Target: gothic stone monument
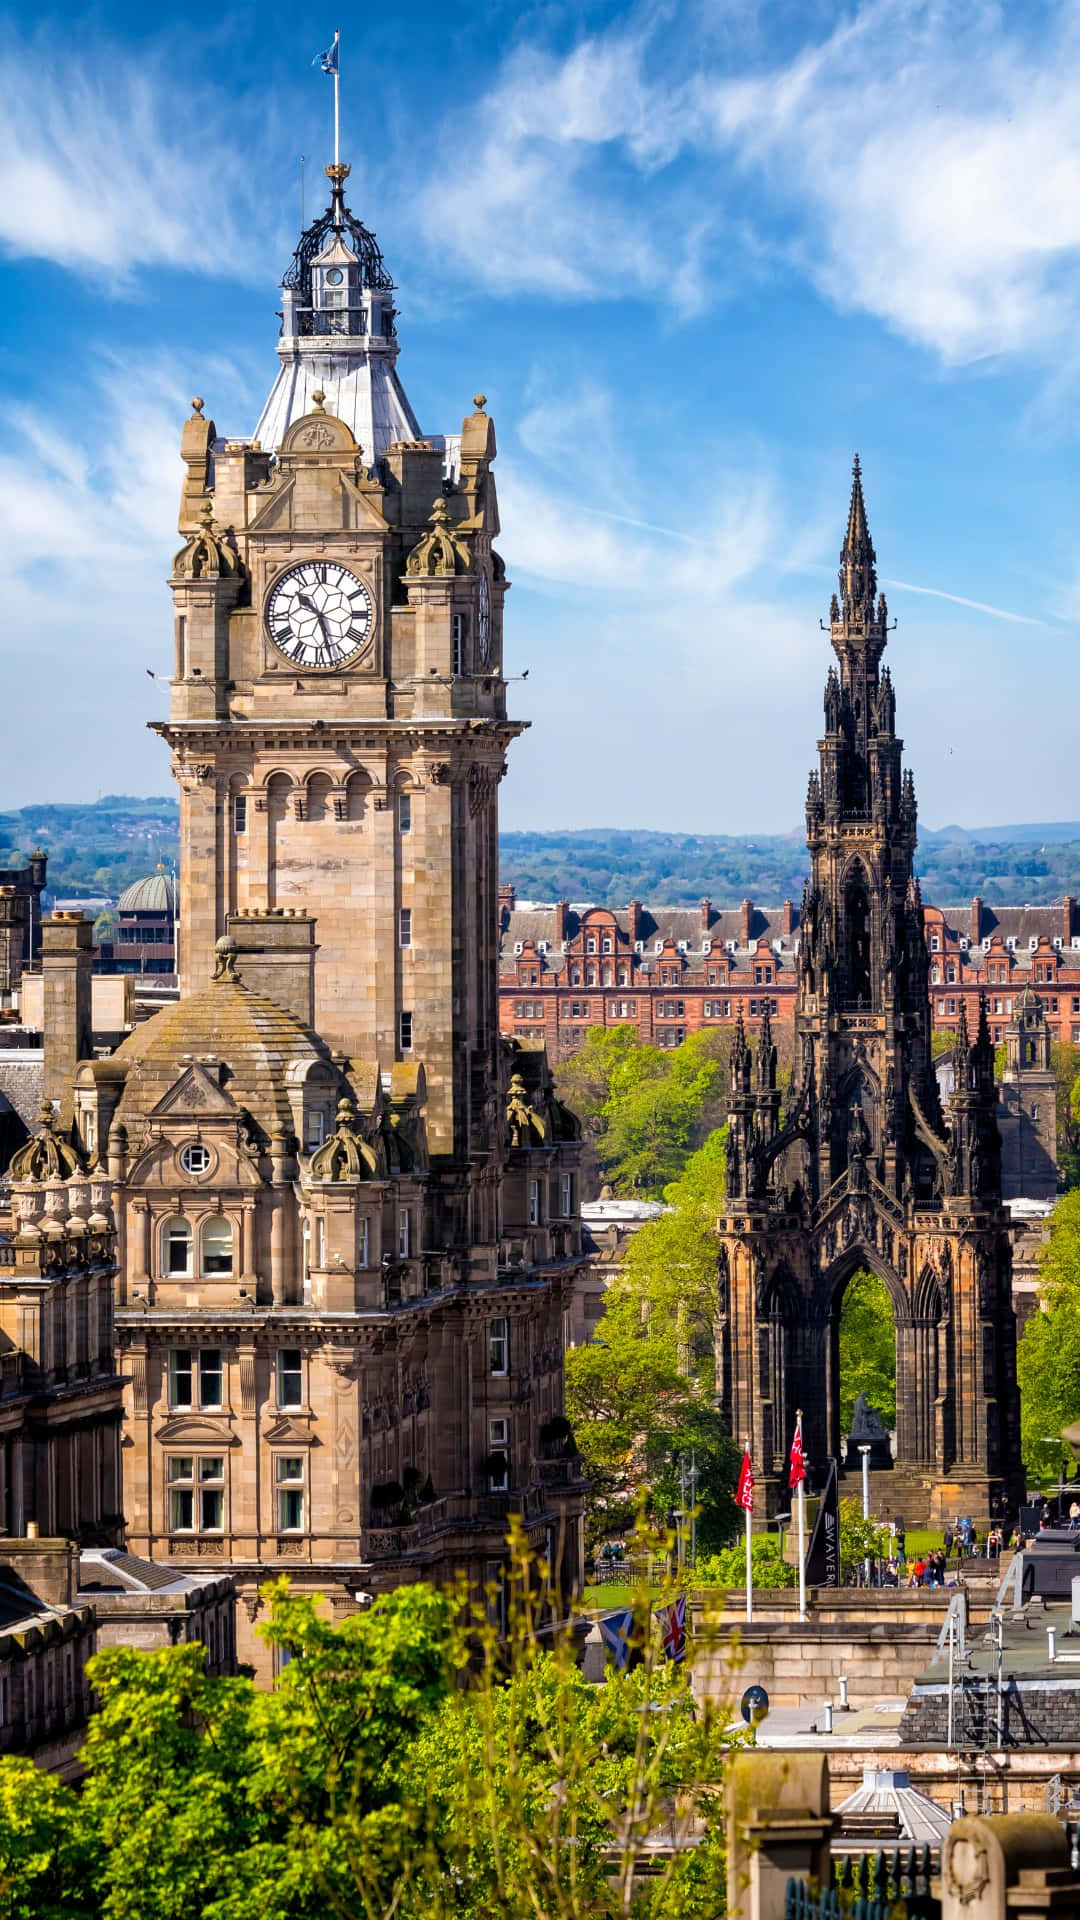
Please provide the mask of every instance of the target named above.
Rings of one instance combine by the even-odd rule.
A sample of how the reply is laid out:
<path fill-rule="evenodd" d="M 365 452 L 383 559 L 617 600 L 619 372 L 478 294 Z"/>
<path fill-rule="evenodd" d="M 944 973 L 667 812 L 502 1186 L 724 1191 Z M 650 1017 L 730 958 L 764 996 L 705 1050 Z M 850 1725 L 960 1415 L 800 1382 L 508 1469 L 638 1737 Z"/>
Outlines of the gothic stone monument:
<path fill-rule="evenodd" d="M 806 813 L 811 875 L 803 897 L 794 1076 L 782 1125 L 767 998 L 754 1059 L 740 1020 L 733 1050 L 727 1204 L 719 1223 L 717 1386 L 734 1434 L 750 1434 L 769 1515 L 786 1503 L 786 1459 L 797 1408 L 803 1410 L 806 1457 L 819 1466 L 840 1451 L 839 1321 L 845 1286 L 857 1269 L 871 1269 L 887 1287 L 896 1319 L 897 1439 L 891 1501 L 909 1520 L 949 1518 L 959 1510 L 997 1516 L 1022 1492 L 1009 1241 L 1001 1200 L 992 1049 L 984 1008 L 973 1040 L 961 1013 L 954 1092 L 943 1116 L 932 1066 L 922 903 L 913 870 L 917 807 L 912 774 L 902 768 L 890 671 L 880 666 L 888 632 L 856 458 L 848 524 L 829 630 L 838 665 L 829 669 L 819 771 L 810 776 Z"/>

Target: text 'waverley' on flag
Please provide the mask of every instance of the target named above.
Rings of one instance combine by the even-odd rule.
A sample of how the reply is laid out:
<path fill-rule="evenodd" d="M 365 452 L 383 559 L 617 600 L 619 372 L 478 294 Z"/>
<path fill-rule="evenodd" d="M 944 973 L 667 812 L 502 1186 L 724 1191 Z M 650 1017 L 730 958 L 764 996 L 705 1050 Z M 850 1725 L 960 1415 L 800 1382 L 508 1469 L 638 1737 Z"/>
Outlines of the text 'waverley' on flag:
<path fill-rule="evenodd" d="M 664 1652 L 667 1659 L 674 1662 L 682 1662 L 686 1656 L 686 1596 L 684 1595 L 672 1603 L 657 1609 L 655 1616 L 661 1625 Z"/>
<path fill-rule="evenodd" d="M 828 1478 L 815 1523 L 806 1560 L 805 1576 L 807 1585 L 815 1587 L 841 1587 L 840 1524 L 837 1467 L 835 1459 L 830 1459 Z"/>

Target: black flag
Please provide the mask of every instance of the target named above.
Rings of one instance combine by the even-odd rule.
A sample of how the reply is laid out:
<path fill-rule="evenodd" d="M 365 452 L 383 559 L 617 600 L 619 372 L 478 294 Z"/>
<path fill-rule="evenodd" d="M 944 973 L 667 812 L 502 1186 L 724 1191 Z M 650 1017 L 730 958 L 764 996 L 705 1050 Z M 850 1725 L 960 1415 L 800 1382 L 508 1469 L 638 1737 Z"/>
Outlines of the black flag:
<path fill-rule="evenodd" d="M 807 1555 L 805 1577 L 807 1587 L 841 1587 L 841 1573 L 839 1502 L 836 1460 L 830 1458 L 827 1482 L 822 1496 Z"/>

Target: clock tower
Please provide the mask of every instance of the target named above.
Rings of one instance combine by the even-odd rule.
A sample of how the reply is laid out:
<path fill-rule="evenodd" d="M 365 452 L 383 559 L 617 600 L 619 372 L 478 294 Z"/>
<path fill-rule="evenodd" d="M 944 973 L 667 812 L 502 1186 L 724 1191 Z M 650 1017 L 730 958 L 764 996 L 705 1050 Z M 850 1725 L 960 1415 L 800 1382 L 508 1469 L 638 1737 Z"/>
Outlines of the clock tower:
<path fill-rule="evenodd" d="M 497 861 L 496 795 L 508 747 L 523 725 L 507 718 L 501 654 L 505 569 L 492 544 L 500 528 L 494 478 L 495 432 L 480 395 L 458 433 L 423 436 L 398 378 L 394 288 L 374 237 L 344 205 L 346 166 L 330 166 L 331 206 L 302 236 L 283 283 L 279 374 L 251 438 L 222 436 L 198 399 L 183 434 L 184 485 L 179 527 L 185 541 L 174 561 L 175 657 L 170 719 L 157 728 L 171 748 L 181 796 L 180 976 L 183 994 L 204 983 L 231 916 L 308 914 L 316 919 L 315 1026 L 333 1047 L 385 1070 L 421 1058 L 427 1075 L 429 1144 L 434 1155 L 467 1156 L 485 1148 L 498 1046 L 496 987 Z"/>

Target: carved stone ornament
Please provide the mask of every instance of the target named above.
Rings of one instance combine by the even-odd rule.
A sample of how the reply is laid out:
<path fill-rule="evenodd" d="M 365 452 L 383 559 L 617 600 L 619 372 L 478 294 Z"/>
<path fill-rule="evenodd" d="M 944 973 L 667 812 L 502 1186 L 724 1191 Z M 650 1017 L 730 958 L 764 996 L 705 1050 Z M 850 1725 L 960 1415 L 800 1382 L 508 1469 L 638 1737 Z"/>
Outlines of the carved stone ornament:
<path fill-rule="evenodd" d="M 980 1836 L 964 1834 L 945 1850 L 944 1879 L 947 1893 L 962 1906 L 969 1906 L 980 1900 L 992 1881 L 991 1868 L 988 1848 Z"/>
<path fill-rule="evenodd" d="M 472 568 L 472 556 L 468 547 L 449 525 L 446 500 L 440 495 L 434 500 L 429 523 L 429 531 L 424 534 L 408 556 L 406 570 L 409 577 L 449 577 L 470 572 Z"/>
<path fill-rule="evenodd" d="M 493 800 L 497 784 L 497 776 L 491 768 L 474 765 L 469 770 L 468 788 L 470 813 L 473 817 Z"/>
<path fill-rule="evenodd" d="M 433 786 L 440 787 L 449 784 L 451 772 L 450 764 L 446 760 L 429 763 L 428 774 L 429 783 Z"/>
<path fill-rule="evenodd" d="M 175 556 L 173 566 L 174 576 L 183 579 L 231 579 L 243 574 L 243 566 L 235 547 L 232 531 L 214 526 L 212 501 L 208 498 L 201 509 L 199 529 L 187 537 L 184 545 Z"/>

